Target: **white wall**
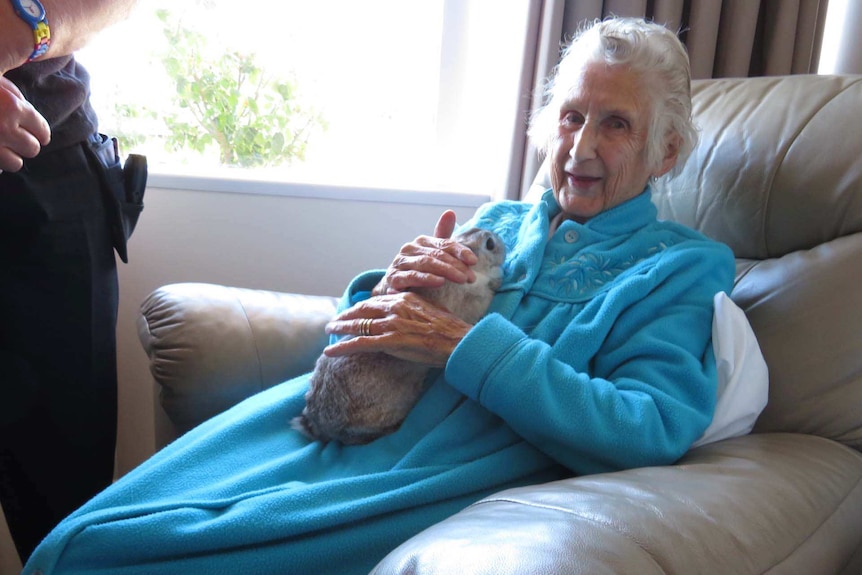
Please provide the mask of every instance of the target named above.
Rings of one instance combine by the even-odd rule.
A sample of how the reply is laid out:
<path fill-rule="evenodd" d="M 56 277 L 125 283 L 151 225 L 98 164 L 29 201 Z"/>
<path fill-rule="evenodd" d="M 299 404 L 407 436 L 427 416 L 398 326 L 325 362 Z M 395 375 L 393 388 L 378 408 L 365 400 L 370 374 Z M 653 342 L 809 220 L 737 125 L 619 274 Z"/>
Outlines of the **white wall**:
<path fill-rule="evenodd" d="M 388 265 L 402 244 L 422 233 L 432 233 L 435 221 L 445 207 L 454 207 L 462 223 L 472 215 L 482 198 L 431 196 L 430 203 L 401 203 L 397 192 L 385 193 L 375 201 L 367 201 L 151 188 L 146 191 L 144 211 L 129 246 L 129 264 L 120 264 L 120 305 L 118 325 L 119 412 L 117 458 L 117 473 L 121 476 L 153 453 L 153 394 L 146 356 L 137 337 L 136 324 L 140 302 L 153 290 L 168 283 L 194 281 L 311 294 L 340 295 L 347 282 L 360 271 Z M 449 205 L 450 201 L 464 204 L 459 207 Z M 334 195 L 349 196 L 349 190 Z"/>

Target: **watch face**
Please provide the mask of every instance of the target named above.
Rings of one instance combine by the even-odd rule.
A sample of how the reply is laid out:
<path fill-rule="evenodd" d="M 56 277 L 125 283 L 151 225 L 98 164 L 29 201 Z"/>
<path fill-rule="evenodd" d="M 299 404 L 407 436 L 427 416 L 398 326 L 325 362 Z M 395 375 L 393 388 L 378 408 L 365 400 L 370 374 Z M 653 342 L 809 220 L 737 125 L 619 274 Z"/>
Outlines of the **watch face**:
<path fill-rule="evenodd" d="M 37 21 L 42 19 L 44 15 L 44 9 L 40 3 L 33 0 L 18 0 L 19 5 L 23 11 Z"/>

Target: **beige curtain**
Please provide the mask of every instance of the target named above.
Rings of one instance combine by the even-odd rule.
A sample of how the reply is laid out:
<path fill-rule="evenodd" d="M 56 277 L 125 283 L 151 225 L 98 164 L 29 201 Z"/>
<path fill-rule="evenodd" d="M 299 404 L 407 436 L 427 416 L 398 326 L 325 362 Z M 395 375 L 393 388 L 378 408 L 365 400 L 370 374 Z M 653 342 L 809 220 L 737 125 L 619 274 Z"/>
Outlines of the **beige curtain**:
<path fill-rule="evenodd" d="M 693 78 L 738 77 L 816 73 L 828 0 L 532 0 L 521 92 L 532 96 L 524 99 L 522 114 L 526 118 L 541 102 L 543 85 L 557 61 L 561 48 L 585 22 L 614 15 L 645 17 L 678 31 L 689 52 Z M 516 199 L 526 193 L 539 168 L 539 161 L 534 150 L 526 144 L 526 124 L 513 146 L 507 197 Z"/>

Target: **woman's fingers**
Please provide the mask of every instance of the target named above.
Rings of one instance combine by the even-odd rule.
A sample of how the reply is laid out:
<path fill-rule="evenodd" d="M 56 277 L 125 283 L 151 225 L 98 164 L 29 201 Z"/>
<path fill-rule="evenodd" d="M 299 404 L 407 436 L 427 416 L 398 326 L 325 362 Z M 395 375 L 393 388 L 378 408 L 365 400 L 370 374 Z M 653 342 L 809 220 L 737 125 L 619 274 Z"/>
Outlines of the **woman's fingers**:
<path fill-rule="evenodd" d="M 372 292 L 375 296 L 397 293 L 413 288 L 430 287 L 438 287 L 446 281 L 462 283 L 475 281 L 475 274 L 471 268 L 477 261 L 475 254 L 468 248 L 450 239 L 456 226 L 456 213 L 451 210 L 445 210 L 435 226 L 434 236 L 419 236 L 414 241 L 403 245 L 384 276 Z"/>
<path fill-rule="evenodd" d="M 412 243 L 404 246 L 387 271 L 387 281 L 390 293 L 401 291 L 416 287 L 438 287 L 448 280 L 456 283 L 475 282 L 475 274 L 471 268 L 476 262 L 476 257 L 471 250 L 450 240 L 445 240 L 423 236 Z"/>
<path fill-rule="evenodd" d="M 474 282 L 476 277 L 471 267 L 477 263 L 477 257 L 470 249 L 459 243 L 449 239 L 421 236 L 411 243 L 404 245 L 388 270 L 390 288 L 395 291 L 402 291 L 411 287 L 433 287 L 441 285 L 445 279 L 457 283 Z"/>
<path fill-rule="evenodd" d="M 404 293 L 367 300 L 341 313 L 326 326 L 327 333 L 355 336 L 340 341 L 326 348 L 325 353 L 331 356 L 362 352 L 382 352 L 407 360 L 435 366 L 444 366 L 453 350 L 469 330 L 471 326 L 448 312 L 429 303 L 415 294 Z"/>

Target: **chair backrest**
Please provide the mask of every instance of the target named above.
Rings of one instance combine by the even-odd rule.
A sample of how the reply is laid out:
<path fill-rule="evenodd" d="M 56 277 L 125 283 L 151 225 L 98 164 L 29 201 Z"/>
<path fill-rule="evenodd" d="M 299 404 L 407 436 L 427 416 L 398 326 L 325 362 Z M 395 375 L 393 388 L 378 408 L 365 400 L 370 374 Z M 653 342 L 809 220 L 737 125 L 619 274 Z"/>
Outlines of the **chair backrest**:
<path fill-rule="evenodd" d="M 799 76 L 705 80 L 693 82 L 694 118 L 700 129 L 700 142 L 676 178 L 657 182 L 653 198 L 662 218 L 681 222 L 731 246 L 737 258 L 737 279 L 732 297 L 748 315 L 770 370 L 770 400 L 754 430 L 808 433 L 830 438 L 862 451 L 862 135 L 857 118 L 862 109 L 862 76 Z M 548 184 L 546 174 L 540 173 L 530 192 L 531 199 Z"/>
<path fill-rule="evenodd" d="M 862 175 L 862 133 L 855 119 L 862 110 L 862 77 L 801 75 L 784 77 L 710 80 L 693 82 L 694 115 L 701 130 L 700 143 L 678 177 L 656 186 L 655 201 L 662 217 L 684 223 L 728 244 L 737 256 L 738 270 L 733 299 L 744 309 L 756 333 L 770 371 L 770 400 L 757 422 L 756 431 L 787 431 L 821 435 L 862 450 Z"/>

